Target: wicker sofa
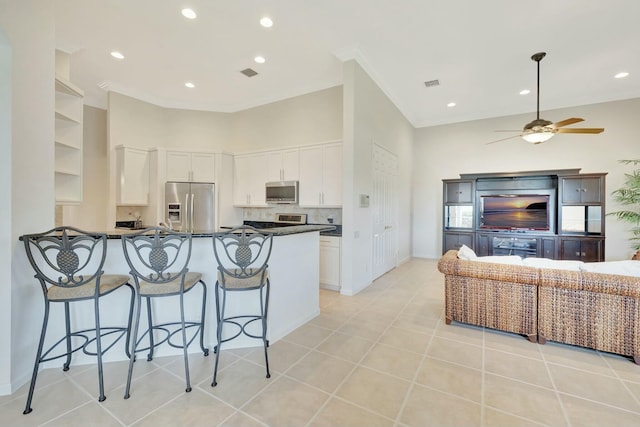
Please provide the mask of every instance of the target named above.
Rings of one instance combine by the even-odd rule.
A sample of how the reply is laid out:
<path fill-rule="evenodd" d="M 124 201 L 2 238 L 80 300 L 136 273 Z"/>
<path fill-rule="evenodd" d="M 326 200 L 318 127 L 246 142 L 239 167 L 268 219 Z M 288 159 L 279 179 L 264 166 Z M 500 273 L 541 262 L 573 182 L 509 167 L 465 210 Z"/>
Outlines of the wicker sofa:
<path fill-rule="evenodd" d="M 548 340 L 600 350 L 632 357 L 636 363 L 640 365 L 640 277 L 618 275 L 473 261 L 458 259 L 456 250 L 450 250 L 438 261 L 438 268 L 445 276 L 445 320 L 448 325 L 454 321 L 525 335 L 530 341 L 543 344 Z"/>

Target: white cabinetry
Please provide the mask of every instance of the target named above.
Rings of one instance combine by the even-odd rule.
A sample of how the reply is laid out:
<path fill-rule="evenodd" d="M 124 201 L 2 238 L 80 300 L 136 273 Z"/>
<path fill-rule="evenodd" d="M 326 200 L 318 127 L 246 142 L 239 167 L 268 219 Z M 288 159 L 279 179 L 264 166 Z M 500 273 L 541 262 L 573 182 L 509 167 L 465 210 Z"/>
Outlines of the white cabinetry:
<path fill-rule="evenodd" d="M 340 207 L 342 203 L 342 143 L 331 143 L 321 145 L 304 147 L 300 147 L 300 172 L 299 176 L 300 186 L 299 204 L 303 206 L 316 207 Z"/>
<path fill-rule="evenodd" d="M 333 236 L 326 236 L 320 235 L 320 253 L 319 276 L 320 285 L 321 287 L 333 290 L 339 290 L 341 286 L 341 237 Z"/>
<path fill-rule="evenodd" d="M 166 177 L 167 181 L 209 182 L 215 182 L 215 153 L 209 153 L 190 152 L 174 151 L 167 151 L 166 156 Z"/>
<path fill-rule="evenodd" d="M 267 181 L 294 181 L 299 179 L 299 148 L 295 148 L 291 149 L 285 149 L 266 152 L 266 157 Z"/>
<path fill-rule="evenodd" d="M 82 200 L 83 156 L 83 91 L 78 88 L 70 82 L 58 77 L 55 80 L 55 202 L 60 205 L 69 204 L 79 204 Z"/>
<path fill-rule="evenodd" d="M 116 204 L 122 206 L 146 206 L 149 202 L 149 153 L 145 150 L 121 146 L 116 147 Z"/>
<path fill-rule="evenodd" d="M 266 167 L 265 169 L 266 153 L 251 153 L 253 154 L 237 155 L 234 159 L 234 205 L 239 206 L 266 206 L 265 193 L 265 184 L 267 180 Z"/>

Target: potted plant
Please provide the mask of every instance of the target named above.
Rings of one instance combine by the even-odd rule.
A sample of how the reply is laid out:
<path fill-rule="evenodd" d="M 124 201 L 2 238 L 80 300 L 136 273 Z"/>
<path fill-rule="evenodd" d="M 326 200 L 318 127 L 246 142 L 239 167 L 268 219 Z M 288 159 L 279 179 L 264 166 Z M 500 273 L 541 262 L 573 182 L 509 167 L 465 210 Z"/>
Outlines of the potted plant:
<path fill-rule="evenodd" d="M 630 173 L 625 173 L 625 181 L 624 186 L 611 192 L 614 200 L 622 205 L 630 207 L 628 209 L 611 212 L 607 214 L 614 216 L 621 220 L 631 224 L 632 237 L 629 239 L 632 244 L 632 248 L 637 251 L 632 259 L 640 259 L 640 169 L 636 169 Z M 635 166 L 640 165 L 640 160 L 620 160 L 620 163 L 628 165 L 630 164 Z"/>

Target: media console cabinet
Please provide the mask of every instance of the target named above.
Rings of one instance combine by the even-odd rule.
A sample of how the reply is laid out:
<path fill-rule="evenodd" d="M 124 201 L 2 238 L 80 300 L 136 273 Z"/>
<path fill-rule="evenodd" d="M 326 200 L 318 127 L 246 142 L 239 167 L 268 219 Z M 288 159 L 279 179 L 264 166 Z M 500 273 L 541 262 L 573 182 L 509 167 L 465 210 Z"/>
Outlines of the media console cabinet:
<path fill-rule="evenodd" d="M 595 173 L 581 174 L 580 169 L 470 174 L 461 174 L 459 179 L 443 179 L 443 220 L 442 253 L 467 245 L 480 256 L 497 255 L 518 255 L 524 257 L 542 257 L 554 259 L 579 260 L 587 262 L 604 261 L 605 253 L 605 173 Z"/>

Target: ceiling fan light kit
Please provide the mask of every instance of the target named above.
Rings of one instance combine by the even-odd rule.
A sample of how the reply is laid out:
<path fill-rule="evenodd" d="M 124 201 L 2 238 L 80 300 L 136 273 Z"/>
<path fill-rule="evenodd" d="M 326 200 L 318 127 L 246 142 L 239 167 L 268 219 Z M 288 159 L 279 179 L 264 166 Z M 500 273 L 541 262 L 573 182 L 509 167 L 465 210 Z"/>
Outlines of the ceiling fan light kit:
<path fill-rule="evenodd" d="M 537 144 L 545 142 L 551 138 L 555 134 L 551 131 L 534 131 L 530 133 L 525 133 L 521 136 L 524 140 L 530 143 Z"/>
<path fill-rule="evenodd" d="M 540 112 L 540 61 L 546 56 L 546 52 L 539 52 L 532 55 L 531 59 L 537 63 L 537 96 L 536 119 L 525 125 L 522 132 L 519 136 L 529 143 L 538 144 L 548 141 L 556 133 L 571 133 L 594 134 L 603 132 L 604 128 L 562 128 L 565 126 L 584 121 L 582 118 L 570 118 L 555 123 L 540 118 L 539 110 Z M 510 137 L 487 143 L 489 144 L 514 138 L 515 137 Z"/>

